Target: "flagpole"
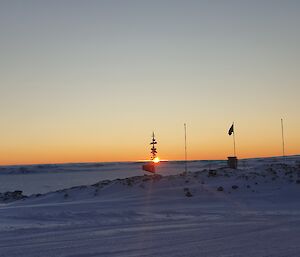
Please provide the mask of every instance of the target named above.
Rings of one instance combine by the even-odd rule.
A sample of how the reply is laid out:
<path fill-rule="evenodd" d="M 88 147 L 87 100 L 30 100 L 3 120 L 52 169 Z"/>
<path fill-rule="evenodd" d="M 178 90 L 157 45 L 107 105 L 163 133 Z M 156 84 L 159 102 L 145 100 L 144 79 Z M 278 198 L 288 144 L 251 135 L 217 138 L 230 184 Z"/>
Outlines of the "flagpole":
<path fill-rule="evenodd" d="M 284 158 L 285 156 L 285 148 L 284 135 L 283 120 L 281 117 L 281 125 L 282 139 L 282 152 Z"/>
<path fill-rule="evenodd" d="M 186 123 L 184 123 L 184 127 L 185 137 L 185 172 L 187 172 L 187 147 L 186 132 Z"/>
<path fill-rule="evenodd" d="M 233 132 L 233 137 L 234 151 L 234 156 L 236 156 L 236 149 L 235 138 L 235 134 L 234 121 L 233 123 L 233 129 L 234 127 Z"/>

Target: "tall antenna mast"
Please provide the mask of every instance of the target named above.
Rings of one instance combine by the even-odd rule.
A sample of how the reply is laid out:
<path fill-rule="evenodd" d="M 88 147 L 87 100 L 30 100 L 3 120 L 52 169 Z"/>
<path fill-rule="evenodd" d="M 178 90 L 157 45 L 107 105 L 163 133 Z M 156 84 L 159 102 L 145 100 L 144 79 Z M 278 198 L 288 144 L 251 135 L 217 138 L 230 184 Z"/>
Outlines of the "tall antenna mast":
<path fill-rule="evenodd" d="M 157 148 L 155 146 L 157 143 L 157 141 L 156 141 L 154 132 L 153 131 L 152 138 L 152 142 L 149 144 L 152 145 L 151 150 L 151 160 L 154 160 L 156 158 L 157 152 Z"/>
<path fill-rule="evenodd" d="M 283 120 L 281 117 L 281 125 L 282 139 L 282 152 L 284 158 L 285 156 L 285 148 L 284 135 Z"/>
<path fill-rule="evenodd" d="M 159 159 L 157 157 L 157 150 L 155 146 L 157 143 L 154 132 L 153 132 L 152 136 L 152 140 L 150 144 L 151 146 L 152 144 L 151 151 L 151 160 L 153 160 L 149 163 L 142 165 L 142 169 L 149 172 L 154 173 L 156 172 L 156 165 L 159 161 Z"/>
<path fill-rule="evenodd" d="M 233 138 L 234 152 L 234 156 L 236 156 L 236 149 L 235 136 L 235 129 L 234 129 L 233 130 Z M 233 121 L 233 128 L 234 128 L 234 123 Z"/>
<path fill-rule="evenodd" d="M 184 127 L 185 137 L 185 172 L 187 172 L 187 144 L 186 129 L 186 123 L 184 123 Z"/>

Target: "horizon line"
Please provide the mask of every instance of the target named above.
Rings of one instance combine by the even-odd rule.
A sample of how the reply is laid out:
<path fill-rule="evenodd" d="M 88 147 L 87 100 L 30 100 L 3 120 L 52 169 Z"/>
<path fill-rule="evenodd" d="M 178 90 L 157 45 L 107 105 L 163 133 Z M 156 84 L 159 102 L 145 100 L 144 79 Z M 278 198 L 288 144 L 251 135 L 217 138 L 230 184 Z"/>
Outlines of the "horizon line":
<path fill-rule="evenodd" d="M 141 163 L 150 161 L 152 160 L 133 160 L 129 161 L 96 161 L 76 162 L 63 162 L 43 163 L 30 163 L 26 164 L 22 163 L 18 164 L 0 164 L 0 167 L 4 167 L 23 166 L 28 166 L 49 165 L 61 165 L 78 164 L 82 164 L 111 163 Z M 248 157 L 237 159 L 240 160 L 255 159 L 274 158 L 278 158 L 295 157 L 300 155 L 300 153 L 296 154 L 286 155 L 284 156 L 280 155 L 266 156 Z M 227 159 L 191 159 L 186 161 L 189 161 L 187 162 L 198 161 L 227 161 Z M 185 162 L 185 160 L 183 159 L 176 159 L 172 160 L 162 159 L 161 162 L 177 162 L 175 161 L 181 162 Z"/>

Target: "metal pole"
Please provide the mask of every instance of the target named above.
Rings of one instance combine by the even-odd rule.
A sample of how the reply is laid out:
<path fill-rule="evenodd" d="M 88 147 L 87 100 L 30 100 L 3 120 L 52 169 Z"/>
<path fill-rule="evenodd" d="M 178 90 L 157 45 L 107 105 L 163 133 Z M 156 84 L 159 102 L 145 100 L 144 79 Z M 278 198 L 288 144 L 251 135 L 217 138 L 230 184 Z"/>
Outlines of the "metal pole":
<path fill-rule="evenodd" d="M 233 124 L 233 137 L 234 151 L 234 156 L 236 156 L 236 149 L 235 138 L 235 134 L 234 121 Z"/>
<path fill-rule="evenodd" d="M 284 135 L 283 120 L 281 117 L 281 123 L 282 137 L 282 149 L 283 157 L 285 157 L 285 148 Z"/>
<path fill-rule="evenodd" d="M 187 142 L 186 137 L 186 123 L 184 123 L 184 127 L 185 137 L 185 172 L 187 172 L 187 145 L 186 140 Z"/>

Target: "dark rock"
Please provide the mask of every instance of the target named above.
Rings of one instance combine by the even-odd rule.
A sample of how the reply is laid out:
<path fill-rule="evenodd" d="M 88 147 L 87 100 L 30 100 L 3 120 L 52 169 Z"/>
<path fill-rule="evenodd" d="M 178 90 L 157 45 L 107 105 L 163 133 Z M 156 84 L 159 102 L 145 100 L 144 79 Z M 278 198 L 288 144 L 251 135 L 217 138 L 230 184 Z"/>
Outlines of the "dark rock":
<path fill-rule="evenodd" d="M 103 180 L 105 181 L 101 181 L 101 185 L 109 185 L 111 181 L 109 180 Z"/>
<path fill-rule="evenodd" d="M 217 189 L 217 191 L 224 191 L 224 188 L 221 186 L 220 185 Z"/>
<path fill-rule="evenodd" d="M 22 191 L 18 190 L 17 190 L 13 192 L 8 191 L 4 193 L 0 193 L 0 202 L 1 200 L 4 201 L 14 201 L 24 199 L 28 197 L 24 195 L 23 196 Z"/>
<path fill-rule="evenodd" d="M 184 188 L 185 196 L 188 197 L 192 197 L 193 196 L 189 189 L 190 188 Z"/>
<path fill-rule="evenodd" d="M 233 184 L 232 189 L 237 189 L 240 188 L 236 185 L 234 185 Z"/>
<path fill-rule="evenodd" d="M 217 171 L 215 170 L 209 170 L 208 175 L 208 177 L 213 177 L 217 176 Z"/>
<path fill-rule="evenodd" d="M 186 192 L 185 196 L 186 195 L 188 197 L 192 197 L 193 196 L 190 191 Z"/>
<path fill-rule="evenodd" d="M 130 179 L 126 179 L 126 182 L 128 186 L 132 186 L 132 181 Z"/>

